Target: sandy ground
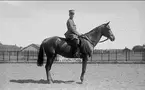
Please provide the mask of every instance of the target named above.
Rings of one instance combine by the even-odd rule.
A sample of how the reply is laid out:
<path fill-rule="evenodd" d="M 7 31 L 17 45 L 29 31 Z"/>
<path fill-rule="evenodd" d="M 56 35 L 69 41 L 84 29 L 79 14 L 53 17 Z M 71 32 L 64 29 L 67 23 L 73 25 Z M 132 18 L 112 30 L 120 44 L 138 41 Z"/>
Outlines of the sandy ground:
<path fill-rule="evenodd" d="M 80 84 L 80 80 L 79 79 L 81 72 L 81 64 L 53 64 L 51 72 L 54 80 L 54 84 L 47 84 L 45 71 L 44 66 L 40 67 L 36 66 L 36 64 L 10 64 L 6 63 L 8 64 L 0 64 L 0 90 L 145 90 L 145 65 L 143 64 L 88 64 L 87 70 L 86 72 L 84 84 Z"/>

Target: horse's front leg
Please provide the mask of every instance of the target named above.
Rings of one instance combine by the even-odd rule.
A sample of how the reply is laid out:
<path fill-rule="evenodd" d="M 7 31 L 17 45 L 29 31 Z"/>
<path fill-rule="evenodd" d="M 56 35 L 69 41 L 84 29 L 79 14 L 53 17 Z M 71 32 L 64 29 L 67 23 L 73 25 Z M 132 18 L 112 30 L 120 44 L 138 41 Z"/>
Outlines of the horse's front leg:
<path fill-rule="evenodd" d="M 86 71 L 87 62 L 89 58 L 88 56 L 85 56 L 82 61 L 82 70 L 81 77 L 80 78 L 82 84 L 84 80 L 84 75 Z"/>

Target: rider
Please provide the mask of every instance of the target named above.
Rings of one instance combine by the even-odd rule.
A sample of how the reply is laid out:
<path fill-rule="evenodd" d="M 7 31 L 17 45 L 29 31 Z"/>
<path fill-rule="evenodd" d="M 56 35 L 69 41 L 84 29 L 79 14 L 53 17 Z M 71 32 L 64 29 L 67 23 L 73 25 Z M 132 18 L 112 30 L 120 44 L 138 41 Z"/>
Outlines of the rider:
<path fill-rule="evenodd" d="M 80 35 L 76 29 L 76 26 L 73 19 L 75 13 L 74 10 L 69 10 L 69 19 L 67 21 L 66 26 L 67 24 L 67 29 L 68 29 L 66 33 L 65 34 L 66 39 L 68 39 L 72 41 L 73 43 L 74 48 L 75 48 L 73 53 L 74 55 L 72 56 L 77 57 L 78 57 L 79 53 L 79 40 L 78 36 Z"/>

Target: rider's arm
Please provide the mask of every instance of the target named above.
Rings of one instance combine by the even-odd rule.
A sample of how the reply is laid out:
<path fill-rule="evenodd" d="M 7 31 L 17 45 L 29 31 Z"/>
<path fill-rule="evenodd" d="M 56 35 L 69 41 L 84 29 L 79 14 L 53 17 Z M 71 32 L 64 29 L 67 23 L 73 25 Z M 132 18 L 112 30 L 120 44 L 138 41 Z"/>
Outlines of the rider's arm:
<path fill-rule="evenodd" d="M 75 34 L 80 35 L 76 29 L 76 25 L 75 27 L 73 22 L 71 21 L 73 20 L 68 20 L 67 25 L 68 29 L 70 30 Z"/>

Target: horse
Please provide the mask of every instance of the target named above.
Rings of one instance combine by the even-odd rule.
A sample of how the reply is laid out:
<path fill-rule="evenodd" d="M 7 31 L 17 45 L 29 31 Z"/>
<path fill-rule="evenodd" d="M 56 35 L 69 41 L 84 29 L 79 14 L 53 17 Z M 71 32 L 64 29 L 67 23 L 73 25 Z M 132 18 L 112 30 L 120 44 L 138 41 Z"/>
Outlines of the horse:
<path fill-rule="evenodd" d="M 44 60 L 44 52 L 46 55 L 47 59 L 45 67 L 46 71 L 47 80 L 49 84 L 54 82 L 51 76 L 50 70 L 54 60 L 56 59 L 57 55 L 58 54 L 63 56 L 67 58 L 74 58 L 72 52 L 73 52 L 73 48 L 70 43 L 71 43 L 64 38 L 56 36 L 52 36 L 52 37 L 47 38 L 43 40 L 40 46 L 38 54 L 37 66 L 43 66 Z M 100 40 L 102 36 L 104 36 L 108 39 L 110 39 L 110 41 L 114 41 L 115 39 L 115 37 L 112 32 L 109 25 L 110 21 L 108 22 L 103 24 L 97 27 L 96 27 L 90 31 L 84 34 L 79 37 L 80 41 L 80 53 L 81 53 L 80 57 L 77 57 L 82 59 L 82 70 L 80 78 L 82 84 L 84 80 L 84 75 L 86 71 L 87 62 L 92 54 L 93 54 L 93 50 L 94 48 Z"/>

